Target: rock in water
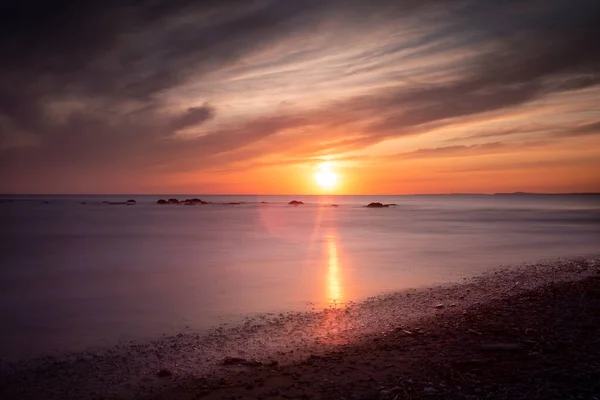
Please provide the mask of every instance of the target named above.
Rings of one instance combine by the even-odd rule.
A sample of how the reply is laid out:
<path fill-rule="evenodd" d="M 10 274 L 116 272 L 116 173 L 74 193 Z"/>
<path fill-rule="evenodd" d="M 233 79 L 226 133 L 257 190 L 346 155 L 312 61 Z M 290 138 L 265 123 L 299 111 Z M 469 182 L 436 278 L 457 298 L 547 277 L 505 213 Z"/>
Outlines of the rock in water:
<path fill-rule="evenodd" d="M 167 201 L 163 199 L 159 199 L 157 202 L 157 204 L 168 204 Z"/>
<path fill-rule="evenodd" d="M 389 207 L 389 205 L 383 204 L 379 202 L 371 202 L 373 203 L 369 203 L 366 207 L 371 208 L 384 208 Z"/>
<path fill-rule="evenodd" d="M 190 198 L 192 199 L 187 199 L 184 201 L 182 202 L 185 204 L 193 204 L 191 205 L 198 204 L 207 204 L 207 202 L 200 200 L 202 199 L 196 198 Z"/>
<path fill-rule="evenodd" d="M 288 203 L 289 205 L 293 205 L 298 206 L 296 205 L 301 205 L 305 204 L 301 201 L 293 200 Z"/>

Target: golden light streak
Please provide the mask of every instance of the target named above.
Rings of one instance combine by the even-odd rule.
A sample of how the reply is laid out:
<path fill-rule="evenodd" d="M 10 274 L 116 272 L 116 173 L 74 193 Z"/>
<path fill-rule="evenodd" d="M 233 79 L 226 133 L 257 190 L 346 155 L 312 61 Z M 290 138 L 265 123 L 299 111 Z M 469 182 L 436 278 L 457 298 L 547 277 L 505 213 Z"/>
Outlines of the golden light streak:
<path fill-rule="evenodd" d="M 327 271 L 327 297 L 330 302 L 339 303 L 343 300 L 343 294 L 342 281 L 340 271 L 340 264 L 338 254 L 338 249 L 337 238 L 335 234 L 330 233 L 326 237 L 327 254 L 328 258 Z"/>

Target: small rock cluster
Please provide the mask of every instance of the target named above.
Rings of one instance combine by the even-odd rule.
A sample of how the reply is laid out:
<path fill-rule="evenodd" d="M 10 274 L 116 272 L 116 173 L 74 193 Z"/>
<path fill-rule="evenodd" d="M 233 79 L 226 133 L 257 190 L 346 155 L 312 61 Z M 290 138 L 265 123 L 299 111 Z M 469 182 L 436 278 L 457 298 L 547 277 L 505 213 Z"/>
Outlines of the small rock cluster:
<path fill-rule="evenodd" d="M 198 198 L 194 198 L 182 200 L 181 201 L 175 198 L 169 198 L 168 200 L 160 199 L 156 203 L 161 205 L 170 204 L 180 204 L 187 205 L 206 204 L 210 204 Z"/>

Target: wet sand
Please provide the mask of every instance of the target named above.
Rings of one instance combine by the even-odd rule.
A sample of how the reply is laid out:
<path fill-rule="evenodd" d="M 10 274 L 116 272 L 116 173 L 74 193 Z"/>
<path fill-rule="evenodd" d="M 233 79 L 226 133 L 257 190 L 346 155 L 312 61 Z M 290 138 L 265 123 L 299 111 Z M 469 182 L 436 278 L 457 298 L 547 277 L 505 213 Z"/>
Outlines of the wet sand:
<path fill-rule="evenodd" d="M 206 335 L 183 334 L 149 343 L 127 345 L 105 351 L 34 360 L 16 364 L 0 364 L 0 398 L 7 399 L 263 399 L 404 399 L 427 398 L 467 399 L 600 398 L 600 339 L 597 334 L 600 324 L 600 260 L 582 259 L 507 268 L 454 285 L 382 295 L 358 304 L 337 305 L 325 310 L 253 317 L 240 326 L 216 329 Z"/>

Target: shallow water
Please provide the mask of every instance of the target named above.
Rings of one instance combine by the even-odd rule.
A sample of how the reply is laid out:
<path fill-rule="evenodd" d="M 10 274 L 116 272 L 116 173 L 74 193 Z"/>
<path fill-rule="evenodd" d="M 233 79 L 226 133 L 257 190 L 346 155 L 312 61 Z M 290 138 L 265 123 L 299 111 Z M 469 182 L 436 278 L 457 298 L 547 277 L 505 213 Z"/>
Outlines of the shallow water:
<path fill-rule="evenodd" d="M 253 313 L 307 309 L 358 300 L 387 291 L 455 281 L 499 266 L 555 258 L 600 254 L 600 196 L 366 196 L 294 197 L 307 203 L 298 207 L 287 206 L 290 196 L 191 196 L 216 203 L 196 206 L 156 205 L 157 196 L 23 196 L 1 197 L 0 212 L 0 358 L 11 360 L 110 345 L 126 340 L 144 340 L 181 332 L 193 332 Z M 395 203 L 397 207 L 370 209 L 361 206 L 372 201 Z M 122 201 L 135 198 L 135 206 L 107 205 L 101 201 Z M 217 204 L 229 202 L 246 202 L 241 205 Z"/>

